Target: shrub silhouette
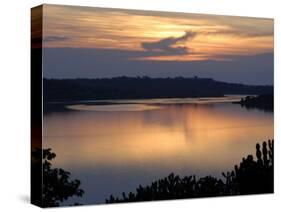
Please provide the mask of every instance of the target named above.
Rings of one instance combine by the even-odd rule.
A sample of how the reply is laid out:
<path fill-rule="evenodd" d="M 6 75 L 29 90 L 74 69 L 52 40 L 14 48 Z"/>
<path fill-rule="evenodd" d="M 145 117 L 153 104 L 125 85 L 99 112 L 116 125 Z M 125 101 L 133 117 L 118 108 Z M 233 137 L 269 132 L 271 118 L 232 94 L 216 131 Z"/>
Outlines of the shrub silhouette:
<path fill-rule="evenodd" d="M 256 155 L 257 159 L 256 162 L 251 154 L 245 159 L 244 157 L 239 167 L 235 165 L 235 169 L 236 170 L 232 171 L 232 176 L 223 174 L 226 179 L 226 181 L 231 189 L 235 189 L 237 194 L 252 194 L 269 193 L 273 193 L 273 180 L 274 182 L 273 175 L 273 140 L 268 140 L 267 144 L 265 141 L 262 144 L 262 151 L 260 145 L 261 144 L 256 144 Z"/>
<path fill-rule="evenodd" d="M 51 149 L 43 149 L 36 148 L 32 153 L 32 157 L 33 167 L 42 168 L 43 174 L 43 187 L 42 192 L 43 190 L 41 205 L 43 207 L 52 207 L 59 206 L 62 202 L 66 200 L 70 197 L 75 196 L 81 197 L 85 192 L 79 188 L 81 183 L 78 179 L 73 180 L 69 179 L 71 174 L 63 169 L 59 168 L 52 168 L 51 161 L 56 157 L 55 153 L 51 152 Z M 73 205 L 78 205 L 78 202 Z"/>
<path fill-rule="evenodd" d="M 273 172 L 274 162 L 274 154 L 273 140 L 269 140 L 261 145 L 257 142 L 256 147 L 256 161 L 252 155 L 243 158 L 240 164 L 234 166 L 234 170 L 222 173 L 223 178 L 219 179 L 213 176 L 209 176 L 198 178 L 194 175 L 181 177 L 172 173 L 166 177 L 155 181 L 148 186 L 139 185 L 135 192 L 123 193 L 121 198 L 112 196 L 105 200 L 108 203 L 131 202 L 176 199 L 204 197 L 209 197 L 235 195 L 273 193 L 274 185 L 273 186 L 274 178 Z M 49 149 L 43 149 L 36 148 L 32 153 L 32 165 L 35 171 L 42 168 L 43 174 L 43 183 L 41 207 L 54 207 L 59 205 L 70 197 L 75 196 L 82 197 L 84 192 L 80 187 L 80 181 L 76 179 L 72 180 L 70 172 L 60 168 L 52 168 L 52 161 L 57 155 Z M 72 205 L 80 205 L 78 202 Z"/>
<path fill-rule="evenodd" d="M 196 179 L 196 176 L 189 176 L 181 177 L 172 173 L 167 177 L 154 181 L 150 186 L 141 186 L 140 184 L 135 193 L 131 192 L 127 195 L 123 192 L 122 194 L 122 198 L 114 197 L 112 194 L 106 201 L 106 203 L 132 202 L 141 201 L 164 200 L 171 199 L 181 199 L 186 198 L 207 197 L 250 194 L 269 193 L 273 193 L 273 140 L 269 140 L 268 142 L 262 142 L 262 151 L 260 145 L 261 144 L 256 144 L 256 154 L 257 160 L 254 160 L 253 155 L 248 155 L 246 159 L 244 157 L 239 166 L 237 164 L 232 171 L 226 173 L 222 173 L 224 181 L 211 176 L 207 176 L 202 178 Z"/>

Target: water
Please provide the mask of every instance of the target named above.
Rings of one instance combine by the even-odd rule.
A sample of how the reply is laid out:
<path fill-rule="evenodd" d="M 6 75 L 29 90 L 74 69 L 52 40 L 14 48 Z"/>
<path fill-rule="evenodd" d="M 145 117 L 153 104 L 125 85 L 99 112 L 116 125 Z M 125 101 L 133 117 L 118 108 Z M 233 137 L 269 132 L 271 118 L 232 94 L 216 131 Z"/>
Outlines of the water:
<path fill-rule="evenodd" d="M 103 203 L 110 195 L 121 196 L 122 192 L 134 191 L 139 184 L 146 185 L 159 178 L 167 176 L 171 172 L 182 175 L 196 174 L 198 176 L 213 175 L 221 178 L 221 172 L 231 170 L 234 165 L 239 163 L 243 157 L 249 154 L 255 154 L 255 143 L 273 138 L 273 113 L 265 112 L 256 109 L 248 110 L 230 102 L 239 99 L 238 97 L 223 98 L 144 100 L 112 100 L 105 102 L 92 101 L 90 105 L 81 102 L 77 105 L 66 106 L 71 110 L 67 112 L 57 112 L 44 115 L 44 137 L 43 148 L 51 148 L 57 155 L 53 165 L 71 172 L 71 176 L 81 181 L 81 188 L 86 191 L 82 198 L 72 198 L 67 203 L 78 201 L 82 203 Z"/>

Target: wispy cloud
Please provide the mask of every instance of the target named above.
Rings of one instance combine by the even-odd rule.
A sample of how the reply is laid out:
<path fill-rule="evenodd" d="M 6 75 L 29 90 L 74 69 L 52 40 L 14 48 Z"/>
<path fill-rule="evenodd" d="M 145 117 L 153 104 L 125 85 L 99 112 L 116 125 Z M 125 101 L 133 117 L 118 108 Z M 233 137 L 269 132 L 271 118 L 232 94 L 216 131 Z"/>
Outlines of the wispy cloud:
<path fill-rule="evenodd" d="M 44 38 L 43 47 L 49 47 L 56 48 L 60 47 L 77 48 L 89 48 L 112 49 L 138 51 L 138 54 L 131 58 L 147 60 L 175 60 L 179 61 L 195 59 L 195 53 L 197 58 L 204 59 L 216 58 L 219 55 L 250 55 L 273 51 L 273 19 L 265 19 L 224 16 L 177 13 L 167 13 L 124 10 L 62 6 L 48 5 L 43 6 L 47 12 L 44 17 Z"/>
<path fill-rule="evenodd" d="M 265 31 L 267 32 L 260 31 L 262 32 L 246 30 L 232 29 L 218 29 L 220 30 L 208 31 L 204 31 L 198 32 L 198 34 L 205 35 L 226 35 L 233 36 L 241 38 L 255 38 L 262 37 L 271 36 L 273 35 L 273 31 Z"/>
<path fill-rule="evenodd" d="M 50 35 L 43 38 L 44 43 L 45 42 L 64 41 L 70 39 L 70 37 L 62 36 Z"/>

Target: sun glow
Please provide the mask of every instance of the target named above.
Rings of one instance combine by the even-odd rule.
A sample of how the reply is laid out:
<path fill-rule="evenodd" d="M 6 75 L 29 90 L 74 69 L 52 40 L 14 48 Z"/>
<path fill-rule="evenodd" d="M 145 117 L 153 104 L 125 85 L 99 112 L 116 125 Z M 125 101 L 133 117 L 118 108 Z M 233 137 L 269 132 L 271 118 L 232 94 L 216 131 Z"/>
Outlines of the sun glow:
<path fill-rule="evenodd" d="M 223 55 L 251 55 L 273 51 L 273 20 L 269 19 L 247 18 L 222 16 L 189 14 L 177 13 L 168 13 L 141 11 L 94 8 L 64 6 L 48 5 L 44 5 L 43 30 L 43 46 L 51 48 L 65 47 L 70 48 L 89 48 L 116 49 L 124 51 L 135 51 L 140 52 L 139 56 L 130 58 L 130 60 L 203 60 L 211 59 L 216 60 L 226 59 Z M 143 43 L 154 43 L 158 44 L 157 48 L 148 50 L 143 48 Z M 183 37 L 186 32 L 192 32 L 195 36 L 177 41 L 177 38 Z"/>

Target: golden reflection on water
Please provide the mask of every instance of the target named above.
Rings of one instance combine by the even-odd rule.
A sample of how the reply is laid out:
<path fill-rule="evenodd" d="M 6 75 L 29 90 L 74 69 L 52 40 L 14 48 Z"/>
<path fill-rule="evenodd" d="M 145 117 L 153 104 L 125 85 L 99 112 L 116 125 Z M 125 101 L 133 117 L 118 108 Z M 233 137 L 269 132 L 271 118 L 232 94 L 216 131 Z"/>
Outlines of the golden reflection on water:
<path fill-rule="evenodd" d="M 115 168 L 122 167 L 132 167 L 142 169 L 149 168 L 168 172 L 187 170 L 191 175 L 198 172 L 202 173 L 219 172 L 228 170 L 241 161 L 242 157 L 255 152 L 255 143 L 268 139 L 273 138 L 273 114 L 255 110 L 247 110 L 230 103 L 200 105 L 193 104 L 185 105 L 167 105 L 155 110 L 142 111 L 120 112 L 77 111 L 62 113 L 56 113 L 44 116 L 44 148 L 50 147 L 58 155 L 55 165 L 73 170 L 87 168 L 97 170 L 101 167 Z"/>

